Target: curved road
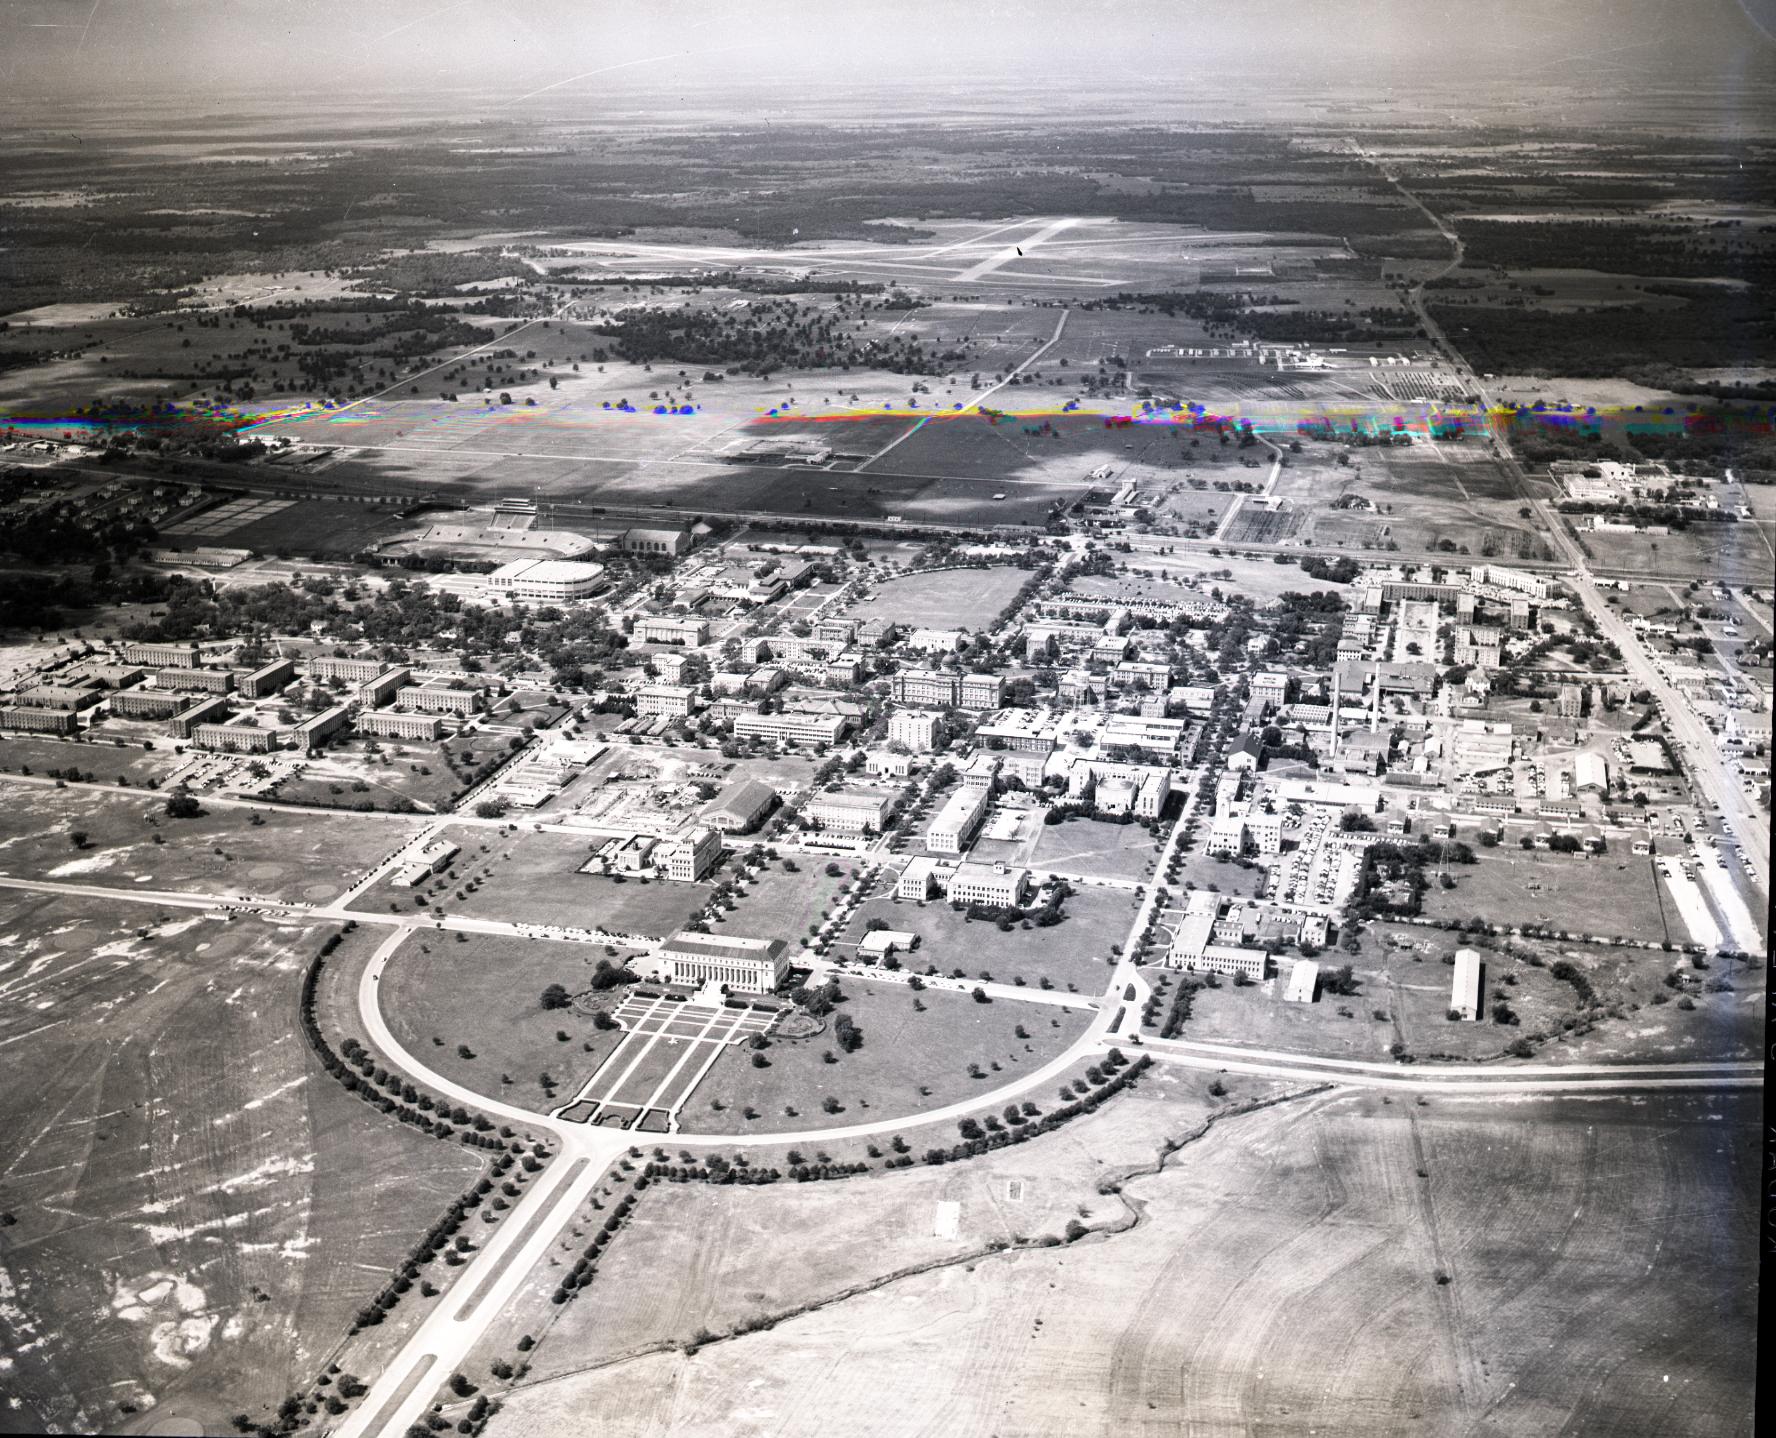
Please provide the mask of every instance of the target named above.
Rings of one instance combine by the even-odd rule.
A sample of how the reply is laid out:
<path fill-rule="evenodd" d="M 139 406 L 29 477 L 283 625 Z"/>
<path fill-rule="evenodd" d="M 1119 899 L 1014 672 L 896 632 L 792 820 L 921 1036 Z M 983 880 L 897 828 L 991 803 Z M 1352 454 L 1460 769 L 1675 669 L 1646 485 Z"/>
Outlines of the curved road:
<path fill-rule="evenodd" d="M 415 927 L 403 925 L 380 946 L 360 980 L 357 1003 L 366 1032 L 391 1065 L 441 1094 L 557 1140 L 562 1152 L 512 1210 L 348 1416 L 331 1431 L 343 1438 L 401 1434 L 423 1414 L 439 1386 L 466 1361 L 474 1346 L 615 1163 L 631 1148 L 662 1137 L 568 1123 L 493 1100 L 431 1070 L 392 1035 L 379 1007 L 380 980 L 388 961 Z M 1749 1087 L 1761 1084 L 1761 1064 L 1541 1065 L 1423 1069 L 1213 1044 L 1135 1037 L 1122 1041 L 1163 1061 L 1209 1070 L 1313 1082 L 1511 1097 L 1591 1091 Z M 1150 988 L 1133 963 L 1136 942 L 1158 900 L 1158 886 L 1148 888 L 1091 1023 L 1071 1047 L 1049 1063 L 990 1092 L 929 1111 L 837 1127 L 764 1135 L 670 1135 L 674 1147 L 737 1150 L 889 1135 L 906 1127 L 968 1117 L 1021 1097 L 1116 1043 L 1109 1026 L 1123 1010 L 1138 1012 Z M 1156 872 L 1162 872 L 1195 806 L 1194 790 L 1162 849 Z M 1136 998 L 1125 1003 L 1120 996 L 1131 984 Z"/>

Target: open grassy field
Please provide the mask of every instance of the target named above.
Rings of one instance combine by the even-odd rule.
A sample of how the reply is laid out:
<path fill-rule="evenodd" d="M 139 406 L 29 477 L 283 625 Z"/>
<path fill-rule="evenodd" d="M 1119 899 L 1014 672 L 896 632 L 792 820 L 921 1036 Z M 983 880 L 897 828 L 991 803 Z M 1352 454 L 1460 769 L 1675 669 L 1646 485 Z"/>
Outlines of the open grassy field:
<path fill-rule="evenodd" d="M 165 798 L 116 794 L 90 790 L 14 786 L 5 792 L 24 793 L 29 804 L 14 804 L 0 820 L 0 868 L 15 876 L 230 895 L 243 894 L 289 901 L 324 902 L 342 893 L 361 873 L 413 835 L 414 824 L 397 819 L 266 812 L 218 806 L 193 819 L 171 819 L 164 812 Z M 78 849 L 73 841 L 76 832 L 86 835 L 87 847 Z"/>
<path fill-rule="evenodd" d="M 120 745 L 107 736 L 90 742 L 8 733 L 0 760 L 8 771 L 22 773 L 27 769 L 40 776 L 50 769 L 74 768 L 93 775 L 94 782 L 139 784 L 166 779 L 185 763 L 184 757 L 174 754 L 172 742 L 158 735 L 149 741 L 154 747 L 145 750 L 139 740 Z M 108 721 L 107 729 L 116 728 L 119 721 Z"/>
<path fill-rule="evenodd" d="M 787 856 L 767 863 L 739 885 L 734 908 L 724 912 L 713 930 L 719 934 L 758 939 L 783 938 L 789 942 L 793 960 L 801 938 L 810 936 L 840 896 L 841 889 L 852 885 L 851 874 L 860 867 L 855 861 L 824 860 L 812 855 Z M 841 871 L 837 876 L 827 873 L 827 863 L 836 863 Z"/>
<path fill-rule="evenodd" d="M 472 829 L 456 840 L 464 846 L 447 879 L 438 879 L 421 888 L 433 907 L 445 912 L 518 923 L 587 928 L 660 937 L 681 926 L 708 898 L 709 885 L 672 883 L 665 880 L 596 876 L 577 872 L 591 854 L 591 836 L 518 830 L 490 838 L 483 829 Z M 414 908 L 413 891 L 398 889 L 386 880 L 367 893 L 360 902 L 366 907 Z"/>
<path fill-rule="evenodd" d="M 1040 872 L 1056 872 L 1072 877 L 1144 882 L 1151 878 L 1160 845 L 1143 823 L 1126 824 L 1084 819 L 1075 819 L 1054 825 L 1039 824 L 1036 841 L 1026 861 Z"/>
<path fill-rule="evenodd" d="M 988 974 L 999 983 L 1021 980 L 1034 987 L 1046 978 L 1055 988 L 1093 995 L 1102 991 L 1108 979 L 1107 959 L 1111 946 L 1124 943 L 1139 901 L 1130 889 L 1076 884 L 1074 893 L 1063 902 L 1061 923 L 1043 929 L 1022 925 L 1004 933 L 990 922 L 971 921 L 940 898 L 920 904 L 893 899 L 892 887 L 859 905 L 834 955 L 847 956 L 863 936 L 870 920 L 880 918 L 893 929 L 917 934 L 921 941 L 915 952 L 899 955 L 902 964 L 918 972 L 931 965 L 944 975 L 960 968 L 970 979 Z"/>
<path fill-rule="evenodd" d="M 1681 532 L 1659 535 L 1576 530 L 1580 542 L 1596 569 L 1629 577 L 1653 572 L 1734 585 L 1768 585 L 1773 562 L 1770 542 L 1754 523 L 1698 523 Z"/>
<path fill-rule="evenodd" d="M 30 1062 L 10 1064 L 0 1108 L 8 1148 L 0 1177 L 0 1210 L 17 1217 L 0 1246 L 5 1298 L 0 1308 L 12 1426 L 39 1431 L 122 1431 L 132 1404 L 151 1420 L 178 1415 L 220 1432 L 233 1412 L 262 1413 L 311 1377 L 421 1231 L 480 1171 L 475 1156 L 388 1120 L 327 1078 L 296 1029 L 296 991 L 303 966 L 333 927 L 157 915 L 153 907 L 9 894 L 0 906 L 0 1042 Z M 341 960 L 375 942 L 360 932 L 337 951 Z"/>
<path fill-rule="evenodd" d="M 841 1052 L 832 1035 L 830 1019 L 820 1032 L 805 1038 L 771 1037 L 766 1067 L 755 1067 L 746 1048 L 725 1049 L 681 1120 L 686 1131 L 764 1133 L 914 1115 L 990 1088 L 1054 1058 L 1084 1030 L 1090 1016 L 1086 1011 L 999 1001 L 978 1004 L 965 993 L 933 989 L 915 992 L 902 983 L 875 982 L 842 976 L 843 1010 L 862 1033 L 863 1043 L 852 1053 Z M 824 1108 L 829 1097 L 840 1105 L 836 1112 Z"/>
<path fill-rule="evenodd" d="M 395 1036 L 424 1063 L 465 1086 L 506 1102 L 545 1111 L 562 1102 L 593 1072 L 623 1036 L 617 1030 L 597 1030 L 590 1016 L 595 1009 L 613 1009 L 621 997 L 621 988 L 593 998 L 588 989 L 597 961 L 607 957 L 602 946 L 476 935 L 458 943 L 455 936 L 420 929 L 389 961 L 381 982 L 382 1010 Z M 543 1010 L 539 999 L 544 989 L 557 982 L 584 1000 L 569 1009 Z M 552 1100 L 539 1078 L 546 1073 L 554 1080 L 561 1097 Z M 459 1046 L 468 1046 L 472 1057 L 463 1058 Z"/>
<path fill-rule="evenodd" d="M 1007 566 L 982 569 L 962 568 L 910 575 L 883 582 L 866 599 L 846 610 L 846 618 L 881 618 L 909 627 L 981 629 L 987 627 L 1029 577 L 1026 571 Z"/>
<path fill-rule="evenodd" d="M 1424 894 L 1424 914 L 1431 918 L 1466 918 L 1476 914 L 1497 925 L 1549 924 L 1564 931 L 1653 942 L 1685 942 L 1688 936 L 1673 900 L 1664 891 L 1651 857 L 1630 855 L 1624 842 L 1616 849 L 1597 856 L 1508 848 L 1476 849 L 1477 863 L 1450 867 L 1456 887 L 1446 890 L 1434 883 Z"/>
<path fill-rule="evenodd" d="M 1756 1099 L 1675 1097 L 1502 1105 L 1438 1100 L 1428 1108 L 1335 1092 L 1225 1121 L 1128 1191 L 1139 1221 L 1118 1235 L 937 1268 L 686 1356 L 674 1349 L 520 1388 L 490 1428 L 495 1435 L 593 1429 L 614 1434 L 771 1433 L 1106 1435 L 1136 1431 L 1399 1434 L 1437 1432 L 1735 1435 L 1751 1433 L 1757 1152 Z M 745 1279 L 719 1297 L 667 1313 L 668 1300 L 604 1311 L 646 1334 L 679 1333 L 700 1312 L 745 1313 Z M 709 1247 L 700 1291 L 722 1291 L 732 1244 Z M 756 1189 L 730 1201 L 766 1207 L 780 1195 Z M 701 1231 L 681 1225 L 669 1243 L 702 1247 Z"/>

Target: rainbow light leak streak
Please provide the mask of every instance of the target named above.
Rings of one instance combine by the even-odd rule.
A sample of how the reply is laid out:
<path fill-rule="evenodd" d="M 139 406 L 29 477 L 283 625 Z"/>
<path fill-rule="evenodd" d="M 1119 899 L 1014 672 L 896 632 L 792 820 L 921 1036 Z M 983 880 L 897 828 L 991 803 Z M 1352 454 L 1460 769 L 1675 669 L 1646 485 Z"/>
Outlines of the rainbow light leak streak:
<path fill-rule="evenodd" d="M 1417 405 L 1409 412 L 1382 404 L 1291 407 L 1282 403 L 1259 403 L 1250 415 L 1214 412 L 1199 404 L 1144 403 L 1122 413 L 1083 409 L 1076 404 L 1013 410 L 958 403 L 944 411 L 892 405 L 804 413 L 785 406 L 757 411 L 752 426 L 846 425 L 900 418 L 924 425 L 961 422 L 1057 426 L 1166 427 L 1200 433 L 1230 432 L 1335 438 L 1341 434 L 1374 435 L 1391 432 L 1439 438 L 1533 426 L 1594 431 L 1613 426 L 1628 434 L 1715 434 L 1768 435 L 1776 425 L 1776 406 L 1711 409 L 1696 405 L 1578 407 L 1540 403 L 1518 406 Z M 299 423 L 351 430 L 397 420 L 415 428 L 484 430 L 488 424 L 565 431 L 697 416 L 706 412 L 698 406 L 608 404 L 599 409 L 573 411 L 492 404 L 447 407 L 429 414 L 374 408 L 368 400 L 345 406 L 308 402 L 248 413 L 212 405 L 187 409 L 165 406 L 146 413 L 0 418 L 0 429 L 73 438 L 76 434 L 209 432 L 242 435 Z"/>

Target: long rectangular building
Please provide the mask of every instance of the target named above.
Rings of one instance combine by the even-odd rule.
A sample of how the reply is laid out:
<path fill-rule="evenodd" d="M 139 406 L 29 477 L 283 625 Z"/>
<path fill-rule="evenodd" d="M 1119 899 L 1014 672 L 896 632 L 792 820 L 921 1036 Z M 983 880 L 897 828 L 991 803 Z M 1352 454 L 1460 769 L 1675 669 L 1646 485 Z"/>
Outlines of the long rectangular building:
<path fill-rule="evenodd" d="M 789 969 L 786 947 L 783 939 L 762 940 L 682 931 L 668 937 L 657 952 L 670 982 L 700 985 L 711 982 L 742 992 L 767 993 L 779 986 Z"/>

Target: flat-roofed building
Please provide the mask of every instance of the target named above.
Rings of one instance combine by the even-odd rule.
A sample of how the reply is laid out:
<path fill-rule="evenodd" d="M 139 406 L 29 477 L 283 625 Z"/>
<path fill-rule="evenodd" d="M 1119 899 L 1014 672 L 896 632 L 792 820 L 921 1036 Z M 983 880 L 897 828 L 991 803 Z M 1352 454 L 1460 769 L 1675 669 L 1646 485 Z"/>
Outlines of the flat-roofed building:
<path fill-rule="evenodd" d="M 960 854 L 978 829 L 991 801 L 990 790 L 963 788 L 953 794 L 933 821 L 926 835 L 926 848 L 939 853 Z"/>
<path fill-rule="evenodd" d="M 703 822 L 725 833 L 738 834 L 750 832 L 765 818 L 778 801 L 777 792 L 769 785 L 756 779 L 744 778 L 728 785 L 703 810 L 700 817 Z"/>
<path fill-rule="evenodd" d="M 123 652 L 125 660 L 131 664 L 153 667 L 166 666 L 188 668 L 198 666 L 201 652 L 198 645 L 190 643 L 132 642 L 124 645 Z"/>
<path fill-rule="evenodd" d="M 891 676 L 891 694 L 896 703 L 927 706 L 952 707 L 957 706 L 959 691 L 959 676 L 953 672 L 915 669 L 903 669 Z"/>
<path fill-rule="evenodd" d="M 877 833 L 881 831 L 894 807 L 898 796 L 891 792 L 841 791 L 812 794 L 803 806 L 802 817 L 819 828 L 840 833 Z"/>
<path fill-rule="evenodd" d="M 649 718 L 665 716 L 682 717 L 690 715 L 696 691 L 688 686 L 654 684 L 643 686 L 634 697 L 637 717 Z"/>
<path fill-rule="evenodd" d="M 896 882 L 895 897 L 900 900 L 921 902 L 929 898 L 934 890 L 940 888 L 938 872 L 952 870 L 955 865 L 924 855 L 912 857 L 901 871 Z"/>
<path fill-rule="evenodd" d="M 95 685 L 80 686 L 43 684 L 31 687 L 18 694 L 15 701 L 20 707 L 61 710 L 77 712 L 98 703 L 104 696 L 104 692 Z"/>
<path fill-rule="evenodd" d="M 309 659 L 306 666 L 309 677 L 315 680 L 339 680 L 355 684 L 367 682 L 383 672 L 388 666 L 378 658 L 367 658 L 318 655 Z"/>
<path fill-rule="evenodd" d="M 482 700 L 482 692 L 476 689 L 431 685 L 409 685 L 403 686 L 396 691 L 395 700 L 399 706 L 425 713 L 443 713 L 465 716 L 478 712 Z"/>
<path fill-rule="evenodd" d="M 359 713 L 354 724 L 359 732 L 366 735 L 414 741 L 436 741 L 442 734 L 442 720 L 435 714 L 404 713 L 397 710 L 367 710 Z"/>
<path fill-rule="evenodd" d="M 1268 705 L 1280 706 L 1286 701 L 1289 682 L 1288 677 L 1285 673 L 1274 671 L 1264 671 L 1252 677 L 1250 688 L 1252 697 Z"/>
<path fill-rule="evenodd" d="M 350 711 L 346 704 L 338 704 L 314 715 L 298 724 L 290 733 L 297 748 L 306 753 L 312 753 L 323 747 L 327 740 L 344 729 L 349 721 Z"/>
<path fill-rule="evenodd" d="M 850 724 L 847 716 L 840 714 L 814 714 L 795 712 L 781 712 L 765 714 L 755 712 L 737 715 L 734 721 L 734 733 L 738 736 L 782 742 L 828 745 L 840 741 Z"/>
<path fill-rule="evenodd" d="M 233 672 L 202 667 L 179 667 L 169 666 L 156 671 L 154 677 L 155 687 L 173 691 L 184 691 L 223 694 L 232 692 L 235 686 L 235 677 Z"/>
<path fill-rule="evenodd" d="M 410 668 L 398 667 L 389 670 L 360 685 L 356 694 L 357 703 L 366 708 L 376 708 L 388 702 L 405 686 L 409 684 L 412 677 Z"/>
<path fill-rule="evenodd" d="M 75 734 L 79 728 L 78 714 L 71 710 L 32 708 L 14 705 L 0 708 L 0 727 L 20 731 L 64 735 Z"/>
<path fill-rule="evenodd" d="M 1567 719 L 1576 719 L 1582 716 L 1583 700 L 1583 691 L 1580 686 L 1573 684 L 1566 684 L 1559 687 L 1555 700 L 1555 713 L 1557 717 Z"/>
<path fill-rule="evenodd" d="M 998 712 L 977 725 L 974 741 L 988 748 L 1000 748 L 1014 752 L 1048 755 L 1056 748 L 1060 721 L 1036 710 L 1006 709 Z"/>
<path fill-rule="evenodd" d="M 958 703 L 961 708 L 972 710 L 996 709 L 1003 701 L 1004 679 L 996 674 L 963 673 L 960 677 L 958 689 Z"/>
<path fill-rule="evenodd" d="M 294 660 L 279 658 L 240 676 L 238 680 L 238 687 L 243 696 L 252 699 L 268 697 L 278 693 L 295 679 L 296 673 Z"/>
<path fill-rule="evenodd" d="M 196 725 L 190 736 L 195 747 L 215 752 L 236 753 L 268 753 L 278 746 L 278 735 L 276 730 L 244 724 L 223 724 L 210 723 Z"/>
<path fill-rule="evenodd" d="M 915 711 L 897 711 L 889 715 L 887 737 L 890 742 L 899 742 L 915 752 L 928 752 L 935 747 L 939 731 L 939 717 L 934 713 Z"/>
<path fill-rule="evenodd" d="M 911 755 L 885 750 L 874 750 L 866 756 L 866 772 L 879 777 L 903 778 L 911 774 L 913 763 Z"/>
<path fill-rule="evenodd" d="M 699 882 L 714 869 L 719 861 L 723 847 L 721 836 L 712 826 L 698 826 L 682 837 L 664 841 L 654 852 L 655 863 L 670 881 L 683 883 Z"/>
<path fill-rule="evenodd" d="M 1293 964 L 1284 996 L 1286 1002 L 1313 1003 L 1317 994 L 1319 963 L 1311 960 L 1298 960 Z"/>
<path fill-rule="evenodd" d="M 1463 1020 L 1478 1020 L 1481 1015 L 1482 993 L 1482 965 L 1479 953 L 1470 947 L 1456 950 L 1453 976 L 1450 1009 Z"/>
<path fill-rule="evenodd" d="M 918 936 L 910 932 L 885 929 L 867 931 L 858 944 L 858 954 L 861 959 L 878 962 L 898 952 L 909 952 L 918 945 Z"/>
<path fill-rule="evenodd" d="M 1220 906 L 1219 896 L 1204 890 L 1192 890 L 1189 895 L 1184 913 L 1173 933 L 1167 954 L 1167 963 L 1172 966 L 1188 968 L 1202 956 L 1209 944 Z"/>
<path fill-rule="evenodd" d="M 553 559 L 525 559 L 503 565 L 487 576 L 486 587 L 490 596 L 502 600 L 534 601 L 548 603 L 570 603 L 591 597 L 605 587 L 605 566 L 589 562 Z"/>
<path fill-rule="evenodd" d="M 110 712 L 117 717 L 165 719 L 187 707 L 188 700 L 182 695 L 154 690 L 133 689 L 117 692 L 111 696 L 109 702 Z"/>
<path fill-rule="evenodd" d="M 1228 976 L 1241 976 L 1253 982 L 1263 982 L 1269 975 L 1270 958 L 1266 950 L 1241 946 L 1210 944 L 1196 961 L 1185 966 L 1194 970 Z"/>
<path fill-rule="evenodd" d="M 667 616 L 646 616 L 636 621 L 634 635 L 640 642 L 693 647 L 706 643 L 708 636 L 708 623 L 704 619 Z"/>
<path fill-rule="evenodd" d="M 203 699 L 174 715 L 170 721 L 170 729 L 177 738 L 190 739 L 199 724 L 220 723 L 229 713 L 227 698 L 219 695 Z"/>
<path fill-rule="evenodd" d="M 953 903 L 979 904 L 1010 908 L 1021 904 L 1029 884 L 1029 870 L 999 864 L 962 862 L 949 873 L 946 896 Z"/>
<path fill-rule="evenodd" d="M 789 970 L 786 946 L 782 939 L 765 940 L 680 931 L 666 938 L 657 954 L 670 982 L 697 985 L 713 982 L 734 991 L 764 993 L 775 990 Z"/>

